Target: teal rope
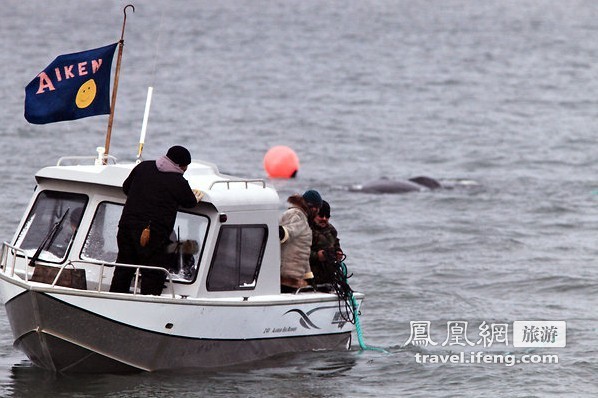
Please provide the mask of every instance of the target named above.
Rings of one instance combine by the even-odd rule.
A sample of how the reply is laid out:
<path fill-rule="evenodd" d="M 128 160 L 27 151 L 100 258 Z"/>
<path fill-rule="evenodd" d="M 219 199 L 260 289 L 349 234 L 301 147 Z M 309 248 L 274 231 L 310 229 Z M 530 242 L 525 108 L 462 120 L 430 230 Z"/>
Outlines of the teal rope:
<path fill-rule="evenodd" d="M 370 346 L 366 345 L 363 337 L 363 333 L 361 327 L 358 308 L 359 308 L 358 302 L 355 298 L 351 289 L 348 289 L 348 295 L 350 296 L 353 313 L 353 317 L 359 344 L 361 350 L 366 351 L 364 350 L 376 351 L 385 353 L 389 353 L 388 351 L 382 348 Z M 344 279 L 344 280 L 348 287 L 347 279 L 348 279 L 347 273 L 348 273 L 346 265 L 341 260 L 340 264 Z"/>
<path fill-rule="evenodd" d="M 382 348 L 370 346 L 366 345 L 364 340 L 359 317 L 358 310 L 358 305 L 357 301 L 351 293 L 351 298 L 354 310 L 354 316 L 356 331 L 360 348 L 362 350 L 367 350 L 381 352 L 386 353 L 390 353 L 388 351 Z"/>

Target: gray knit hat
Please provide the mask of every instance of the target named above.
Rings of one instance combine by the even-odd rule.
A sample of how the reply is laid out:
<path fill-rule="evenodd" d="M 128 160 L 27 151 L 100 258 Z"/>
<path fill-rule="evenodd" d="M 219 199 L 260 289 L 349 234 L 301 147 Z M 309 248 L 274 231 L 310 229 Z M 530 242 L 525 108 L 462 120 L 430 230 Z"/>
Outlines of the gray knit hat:
<path fill-rule="evenodd" d="M 308 205 L 313 205 L 319 208 L 321 207 L 322 203 L 322 199 L 320 194 L 315 190 L 307 190 L 303 195 L 304 200 L 305 200 Z"/>

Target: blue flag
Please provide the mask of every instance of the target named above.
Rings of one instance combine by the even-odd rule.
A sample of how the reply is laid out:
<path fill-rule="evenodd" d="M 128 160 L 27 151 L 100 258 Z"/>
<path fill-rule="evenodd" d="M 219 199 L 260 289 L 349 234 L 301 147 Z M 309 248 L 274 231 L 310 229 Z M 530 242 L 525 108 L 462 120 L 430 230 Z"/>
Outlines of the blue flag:
<path fill-rule="evenodd" d="M 110 113 L 110 85 L 111 67 L 115 49 L 118 43 L 114 43 L 104 47 L 76 53 L 60 55 L 28 84 L 25 89 L 25 117 L 28 122 L 36 124 L 43 124 L 81 118 Z"/>

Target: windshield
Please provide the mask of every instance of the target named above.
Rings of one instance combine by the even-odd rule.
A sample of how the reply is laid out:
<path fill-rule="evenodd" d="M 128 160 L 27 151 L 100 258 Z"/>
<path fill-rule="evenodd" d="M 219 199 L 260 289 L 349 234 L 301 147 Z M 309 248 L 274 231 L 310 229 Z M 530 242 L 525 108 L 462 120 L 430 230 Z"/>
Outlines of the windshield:
<path fill-rule="evenodd" d="M 42 191 L 38 195 L 25 223 L 16 240 L 15 245 L 21 248 L 31 257 L 39 251 L 39 259 L 51 262 L 61 262 L 65 259 L 81 220 L 87 201 L 87 195 L 53 191 Z"/>
<path fill-rule="evenodd" d="M 98 205 L 96 212 L 92 221 L 91 227 L 85 241 L 81 255 L 82 259 L 93 261 L 110 262 L 115 262 L 117 258 L 118 250 L 116 234 L 118 230 L 118 223 L 122 212 L 123 206 L 115 203 L 103 202 Z"/>

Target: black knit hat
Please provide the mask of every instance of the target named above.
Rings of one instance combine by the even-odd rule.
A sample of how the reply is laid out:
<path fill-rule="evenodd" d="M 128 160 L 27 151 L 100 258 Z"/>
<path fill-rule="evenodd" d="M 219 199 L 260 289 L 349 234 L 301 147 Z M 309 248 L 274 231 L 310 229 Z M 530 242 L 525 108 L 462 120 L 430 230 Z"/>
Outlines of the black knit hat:
<path fill-rule="evenodd" d="M 181 146 L 173 146 L 167 152 L 166 156 L 175 163 L 182 167 L 189 165 L 191 162 L 191 156 L 189 151 L 185 148 Z"/>
<path fill-rule="evenodd" d="M 331 218 L 330 217 L 330 206 L 328 202 L 326 201 L 322 201 L 322 205 L 319 211 L 318 215 L 321 217 Z"/>
<path fill-rule="evenodd" d="M 322 199 L 320 193 L 315 190 L 308 190 L 303 194 L 303 198 L 309 206 L 311 204 L 319 208 L 321 207 L 322 203 Z"/>

